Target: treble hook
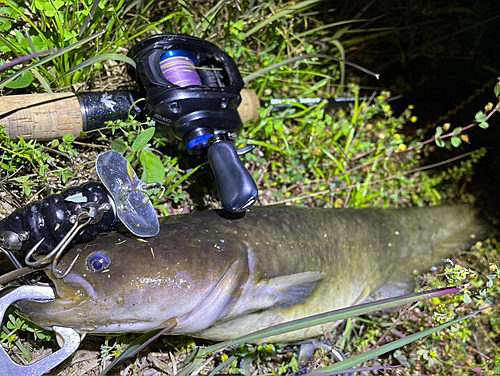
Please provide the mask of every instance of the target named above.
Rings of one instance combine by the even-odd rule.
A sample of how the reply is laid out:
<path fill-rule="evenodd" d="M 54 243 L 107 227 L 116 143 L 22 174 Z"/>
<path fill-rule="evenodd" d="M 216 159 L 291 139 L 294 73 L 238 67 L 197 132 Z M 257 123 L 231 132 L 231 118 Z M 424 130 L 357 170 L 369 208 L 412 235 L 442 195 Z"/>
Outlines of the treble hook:
<path fill-rule="evenodd" d="M 55 278 L 59 279 L 63 278 L 68 275 L 71 270 L 77 261 L 79 257 L 79 254 L 77 254 L 65 272 L 62 272 L 57 269 L 57 264 L 59 260 L 59 258 L 62 253 L 64 249 L 60 249 L 62 250 L 54 257 L 54 260 L 52 266 L 52 273 Z"/>
<path fill-rule="evenodd" d="M 72 217 L 73 226 L 72 227 L 51 252 L 40 259 L 35 261 L 30 261 L 30 259 L 43 241 L 43 239 L 32 248 L 27 254 L 25 258 L 26 265 L 33 267 L 38 267 L 46 263 L 52 262 L 52 272 L 55 278 L 64 278 L 69 273 L 76 262 L 77 262 L 79 255 L 75 257 L 65 272 L 60 272 L 57 268 L 57 264 L 62 253 L 69 244 L 82 229 L 88 225 L 97 223 L 101 220 L 105 211 L 110 210 L 111 206 L 107 203 L 97 207 L 95 203 L 89 203 L 83 206 L 83 210 L 76 216 Z"/>
<path fill-rule="evenodd" d="M 37 268 L 44 264 L 48 263 L 52 261 L 52 269 L 53 273 L 56 278 L 62 278 L 68 274 L 74 264 L 77 260 L 79 255 L 77 255 L 66 272 L 62 275 L 56 268 L 55 261 L 51 260 L 58 260 L 65 248 L 73 239 L 77 235 L 80 230 L 92 221 L 93 217 L 88 217 L 85 222 L 79 224 L 79 218 L 76 219 L 74 225 L 70 230 L 50 253 L 46 255 L 42 258 L 38 260 L 34 261 L 30 261 L 30 259 L 37 250 L 41 244 L 44 241 L 44 237 L 36 244 L 30 249 L 25 258 L 25 264 L 33 268 Z M 78 217 L 83 216 L 82 214 L 87 212 L 81 212 Z"/>
<path fill-rule="evenodd" d="M 84 223 L 79 224 L 79 218 L 75 223 L 75 225 L 61 241 L 54 249 L 51 253 L 55 254 L 54 255 L 52 265 L 52 272 L 55 278 L 62 278 L 66 276 L 77 261 L 79 254 L 77 254 L 67 270 L 62 274 L 57 268 L 57 264 L 62 253 L 66 247 L 72 240 L 80 231 L 82 229 L 93 221 L 93 217 L 89 216 Z"/>
<path fill-rule="evenodd" d="M 55 255 L 52 265 L 52 273 L 54 277 L 59 279 L 67 276 L 79 258 L 79 254 L 77 254 L 65 272 L 61 272 L 57 269 L 57 265 L 60 257 L 62 253 L 67 246 L 80 230 L 86 226 L 97 223 L 101 220 L 105 211 L 111 210 L 111 206 L 108 202 L 103 204 L 98 207 L 93 203 L 90 203 L 83 207 L 89 211 L 80 213 L 76 223 L 78 223 L 80 219 L 80 215 L 84 216 L 83 213 L 88 217 L 86 221 L 80 225 L 74 230 L 74 234 L 63 243 L 62 240 L 58 245 L 59 249 Z"/>
<path fill-rule="evenodd" d="M 44 264 L 51 262 L 55 255 L 62 249 L 64 249 L 63 245 L 67 245 L 77 234 L 86 224 L 90 223 L 91 219 L 90 217 L 87 221 L 81 224 L 77 218 L 76 218 L 72 228 L 70 230 L 61 240 L 53 250 L 42 258 L 38 260 L 34 261 L 30 261 L 30 259 L 37 250 L 41 244 L 43 242 L 44 238 L 35 245 L 27 254 L 25 258 L 25 263 L 29 266 L 35 268 L 39 267 Z M 83 214 L 83 212 L 79 214 Z"/>
<path fill-rule="evenodd" d="M 29 259 L 38 249 L 45 239 L 46 238 L 43 238 L 33 246 L 27 254 L 25 258 L 25 264 L 33 268 L 38 267 L 47 261 L 46 258 L 33 262 L 29 261 Z"/>
<path fill-rule="evenodd" d="M 52 329 L 58 338 L 58 342 L 61 346 L 59 350 L 41 360 L 29 365 L 20 365 L 14 362 L 6 352 L 3 346 L 0 344 L 0 376 L 12 375 L 23 376 L 41 376 L 63 362 L 77 350 L 81 342 L 81 337 L 75 329 L 55 326 Z M 47 286 L 36 285 L 32 286 L 25 285 L 17 288 L 0 298 L 0 320 L 2 320 L 8 307 L 15 302 L 21 300 L 29 300 L 43 303 L 51 301 L 55 299 L 54 291 L 51 287 Z"/>

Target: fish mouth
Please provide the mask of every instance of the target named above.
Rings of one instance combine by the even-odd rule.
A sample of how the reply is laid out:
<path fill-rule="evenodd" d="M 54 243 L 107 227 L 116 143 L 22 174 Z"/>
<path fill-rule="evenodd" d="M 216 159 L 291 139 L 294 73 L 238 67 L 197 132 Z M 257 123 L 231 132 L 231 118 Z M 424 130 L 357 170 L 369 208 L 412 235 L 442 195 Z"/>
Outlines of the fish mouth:
<path fill-rule="evenodd" d="M 51 281 L 55 290 L 56 303 L 65 306 L 67 310 L 70 306 L 76 305 L 87 298 L 96 300 L 96 293 L 94 287 L 85 277 L 70 273 L 66 276 L 62 278 L 58 278 L 54 276 L 51 269 L 46 269 L 45 272 Z"/>
<path fill-rule="evenodd" d="M 48 271 L 47 274 L 54 284 L 56 291 L 56 295 L 59 299 L 64 300 L 69 300 L 73 301 L 79 298 L 83 298 L 88 297 L 93 300 L 97 300 L 97 295 L 94 288 L 93 284 L 88 281 L 85 277 L 77 275 L 71 274 L 68 275 L 63 278 L 57 278 L 52 275 L 51 271 Z"/>
<path fill-rule="evenodd" d="M 96 293 L 93 285 L 88 280 L 81 276 L 73 274 L 69 274 L 63 278 L 59 278 L 55 277 L 50 269 L 44 269 L 45 273 L 50 280 L 49 284 L 54 290 L 55 300 L 50 303 L 44 303 L 39 306 L 42 307 L 47 306 L 47 304 L 53 305 L 55 304 L 65 306 L 67 310 L 70 306 L 75 306 L 88 297 L 95 300 L 96 298 Z"/>
<path fill-rule="evenodd" d="M 78 320 L 78 312 L 82 311 L 81 304 L 90 299 L 95 299 L 96 295 L 94 287 L 90 282 L 83 277 L 77 275 L 71 274 L 63 278 L 55 278 L 49 269 L 45 271 L 50 280 L 49 284 L 54 290 L 55 300 L 47 302 L 38 302 L 27 300 L 18 301 L 16 305 L 22 314 L 35 323 L 45 328 L 49 329 L 55 325 L 60 326 L 67 326 Z"/>

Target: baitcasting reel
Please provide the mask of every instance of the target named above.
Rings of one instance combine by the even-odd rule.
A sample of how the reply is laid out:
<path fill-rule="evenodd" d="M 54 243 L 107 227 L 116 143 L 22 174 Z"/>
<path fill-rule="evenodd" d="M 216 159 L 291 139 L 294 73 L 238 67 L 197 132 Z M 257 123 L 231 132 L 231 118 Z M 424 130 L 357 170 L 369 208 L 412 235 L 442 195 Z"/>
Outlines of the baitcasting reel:
<path fill-rule="evenodd" d="M 243 125 L 237 110 L 238 106 L 241 101 L 240 92 L 244 83 L 233 59 L 209 42 L 190 36 L 173 34 L 155 36 L 141 42 L 131 49 L 128 54 L 137 64 L 136 69 L 129 67 L 129 73 L 139 84 L 146 100 L 142 113 L 155 120 L 158 133 L 177 139 L 189 154 L 197 156 L 207 156 L 215 176 L 223 208 L 230 212 L 242 211 L 252 206 L 258 197 L 258 191 L 254 181 L 238 156 L 251 150 L 251 148 L 236 150 L 234 142 Z"/>

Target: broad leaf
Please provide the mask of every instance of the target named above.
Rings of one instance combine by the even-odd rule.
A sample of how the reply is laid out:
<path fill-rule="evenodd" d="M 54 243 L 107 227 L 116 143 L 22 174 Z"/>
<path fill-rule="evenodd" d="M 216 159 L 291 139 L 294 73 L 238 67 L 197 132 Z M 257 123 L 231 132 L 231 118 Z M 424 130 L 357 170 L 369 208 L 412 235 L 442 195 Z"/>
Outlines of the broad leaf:
<path fill-rule="evenodd" d="M 163 184 L 165 179 L 165 169 L 159 157 L 151 152 L 147 151 L 142 151 L 140 155 L 140 159 L 143 166 L 143 173 L 141 179 L 147 183 L 156 183 Z"/>
<path fill-rule="evenodd" d="M 154 135 L 155 131 L 155 129 L 156 128 L 152 127 L 147 129 L 140 133 L 138 137 L 135 140 L 132 145 L 132 150 L 134 153 L 145 148 Z"/>

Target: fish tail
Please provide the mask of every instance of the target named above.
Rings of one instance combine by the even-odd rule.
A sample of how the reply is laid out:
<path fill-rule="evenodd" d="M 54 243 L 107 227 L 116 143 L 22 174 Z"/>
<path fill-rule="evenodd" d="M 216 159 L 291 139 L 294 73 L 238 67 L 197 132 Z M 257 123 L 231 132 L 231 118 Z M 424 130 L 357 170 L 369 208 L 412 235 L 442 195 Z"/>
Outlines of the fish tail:
<path fill-rule="evenodd" d="M 420 236 L 414 236 L 410 237 L 407 244 L 409 252 L 402 260 L 399 267 L 381 289 L 371 295 L 371 299 L 379 299 L 413 292 L 415 283 L 412 275 L 429 271 L 434 266 L 443 265 L 444 260 L 460 252 L 469 250 L 476 242 L 486 239 L 491 233 L 492 228 L 488 221 L 481 217 L 471 205 L 449 205 L 420 209 L 413 209 L 408 218 L 401 218 L 400 222 L 407 232 L 414 234 L 420 231 Z"/>

